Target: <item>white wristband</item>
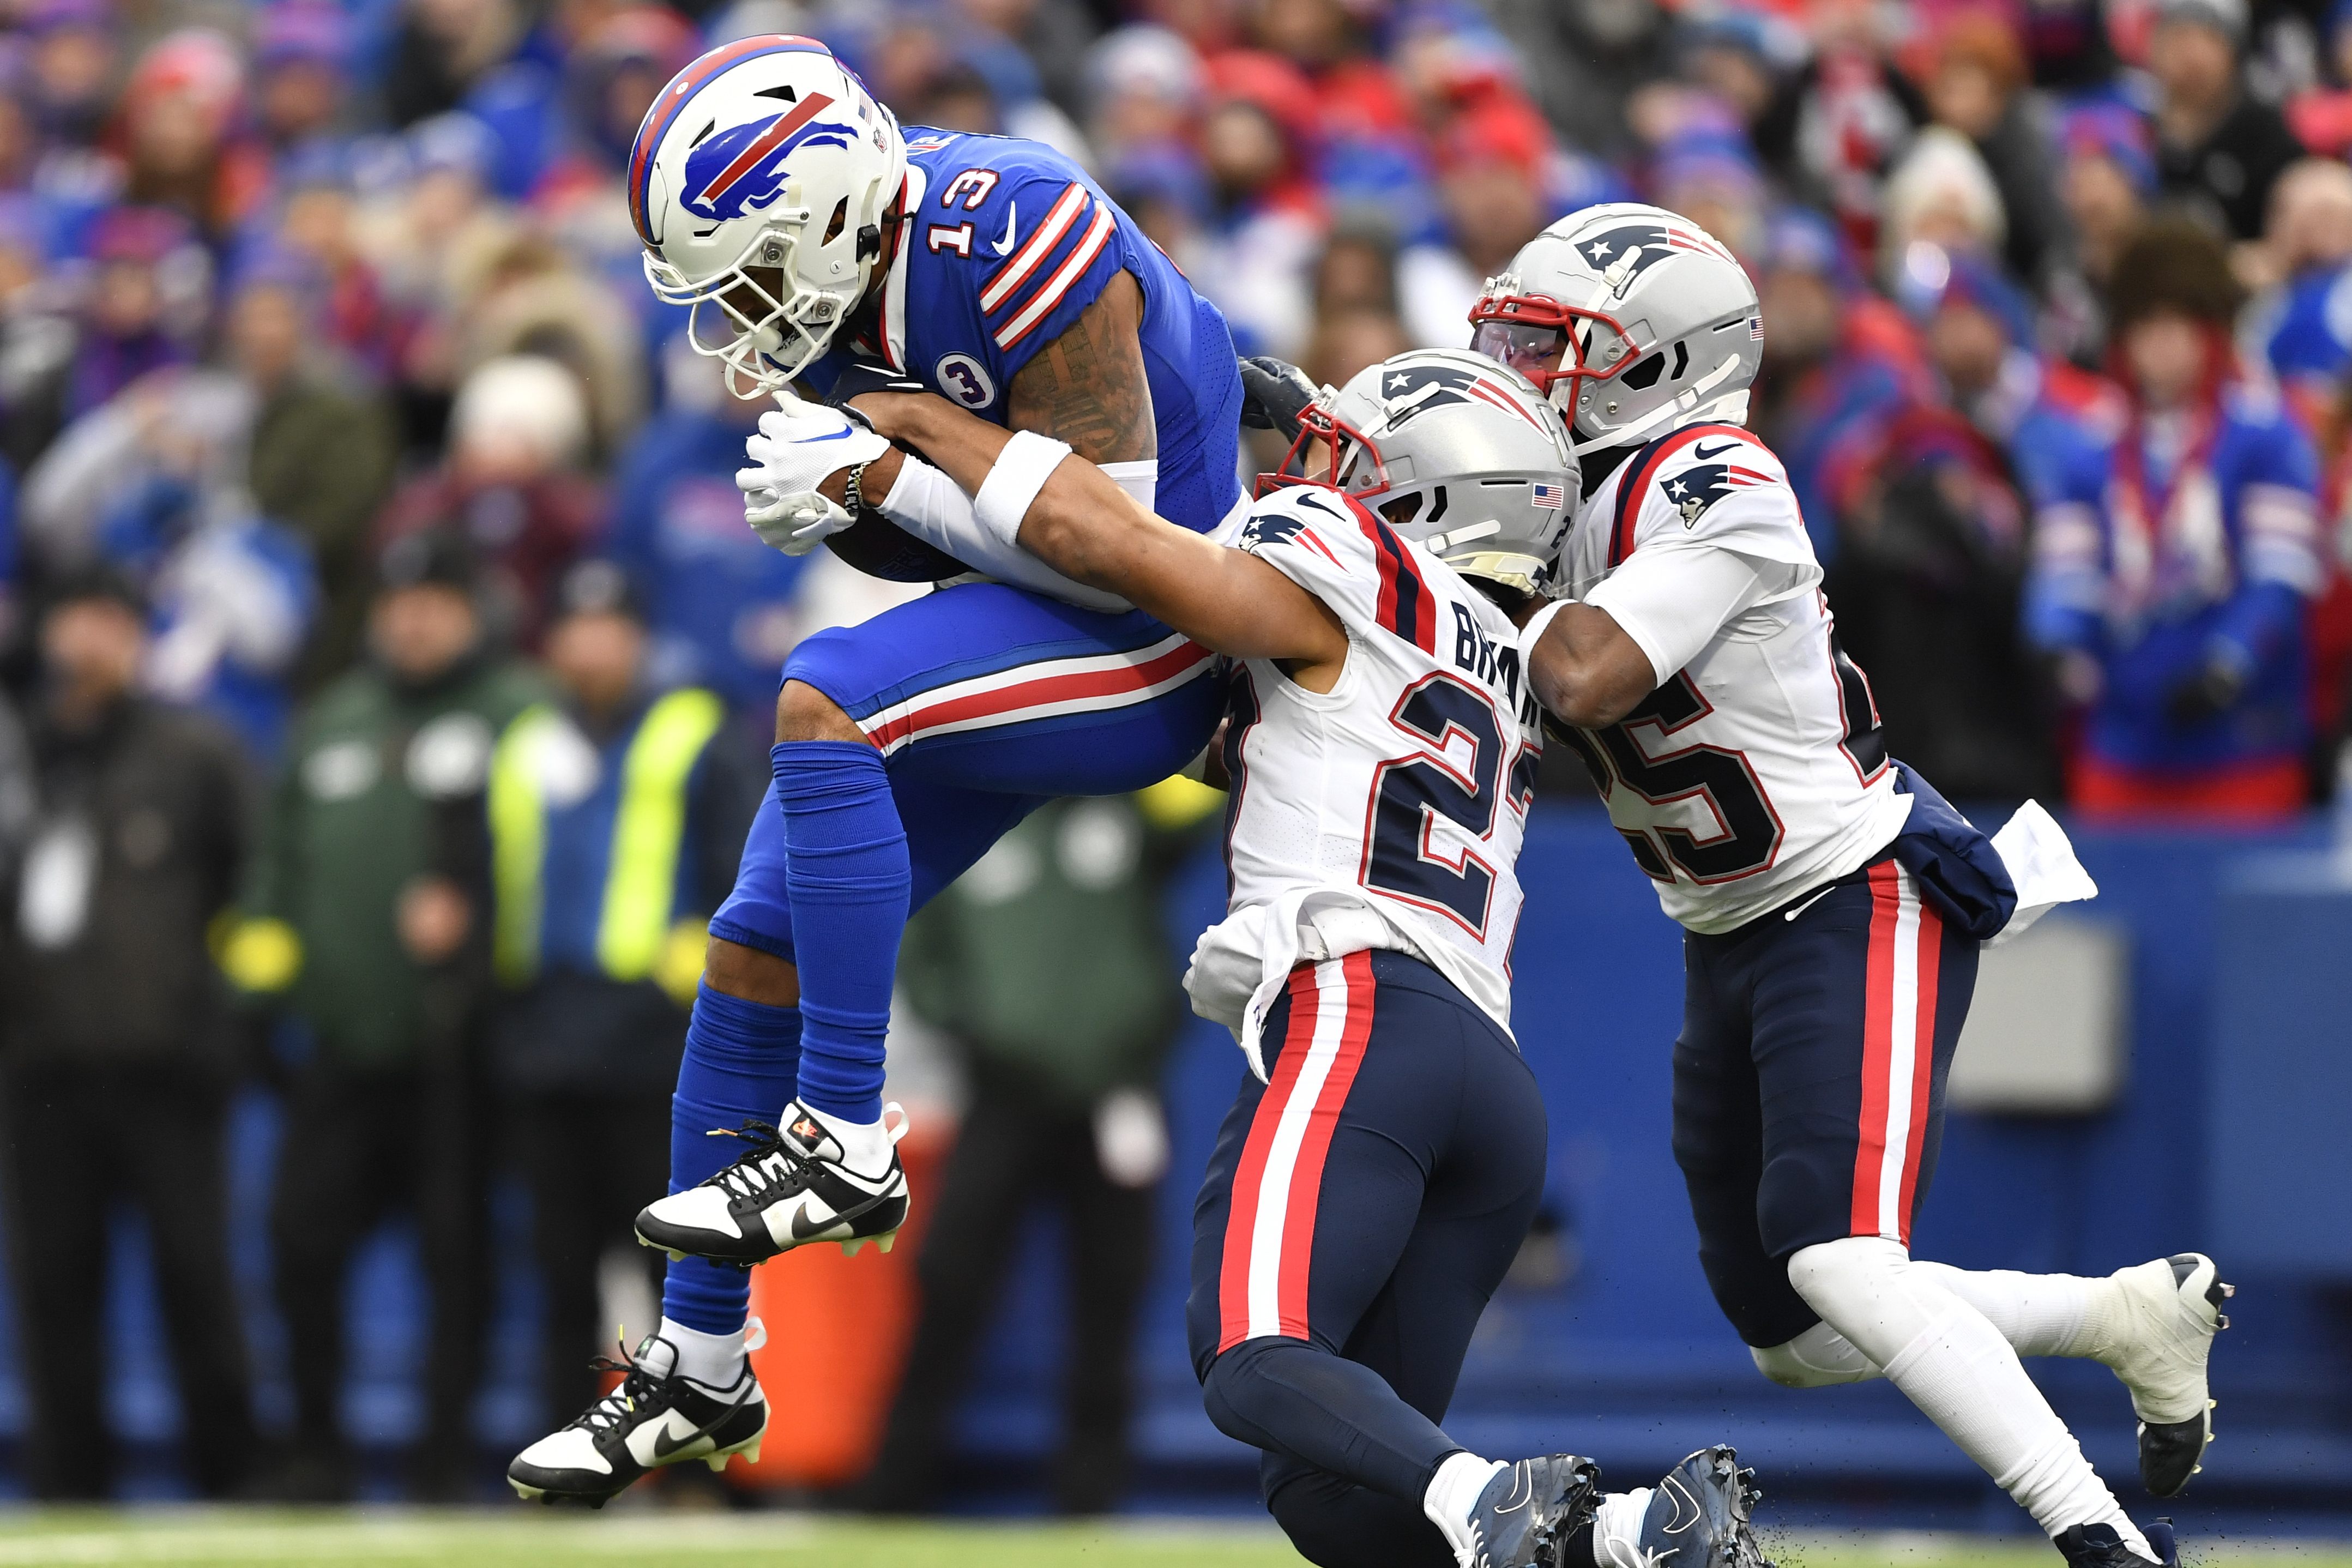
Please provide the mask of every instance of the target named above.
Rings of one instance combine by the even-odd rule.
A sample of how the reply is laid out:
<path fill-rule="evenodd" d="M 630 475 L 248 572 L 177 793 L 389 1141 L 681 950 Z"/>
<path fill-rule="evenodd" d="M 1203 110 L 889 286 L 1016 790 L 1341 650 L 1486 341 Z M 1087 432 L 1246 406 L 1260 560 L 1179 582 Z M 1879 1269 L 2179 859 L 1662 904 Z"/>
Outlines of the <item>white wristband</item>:
<path fill-rule="evenodd" d="M 982 526 L 1008 546 L 1016 545 L 1021 521 L 1055 468 L 1072 450 L 1066 444 L 1027 431 L 1014 432 L 974 497 L 974 511 Z"/>
<path fill-rule="evenodd" d="M 1540 609 L 1519 629 L 1519 645 L 1524 658 L 1530 658 L 1544 632 L 1561 611 L 1574 600 L 1559 599 L 1551 602 Z"/>

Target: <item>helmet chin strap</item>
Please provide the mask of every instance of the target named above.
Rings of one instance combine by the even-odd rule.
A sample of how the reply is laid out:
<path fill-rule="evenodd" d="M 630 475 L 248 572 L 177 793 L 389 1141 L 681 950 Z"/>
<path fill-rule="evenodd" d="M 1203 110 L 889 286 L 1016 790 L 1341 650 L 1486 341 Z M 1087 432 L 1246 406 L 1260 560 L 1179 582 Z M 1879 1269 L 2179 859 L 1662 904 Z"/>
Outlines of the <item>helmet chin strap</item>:
<path fill-rule="evenodd" d="M 1738 398 L 1738 420 L 1744 421 L 1747 410 L 1747 391 L 1744 387 L 1710 401 L 1707 395 L 1738 370 L 1741 362 L 1735 355 L 1668 402 L 1631 425 L 1584 440 L 1580 422 L 1571 417 L 1571 428 L 1579 437 L 1579 452 L 1606 450 L 1643 441 L 1659 426 L 1706 421 L 1711 418 L 1732 419 L 1717 406 Z"/>

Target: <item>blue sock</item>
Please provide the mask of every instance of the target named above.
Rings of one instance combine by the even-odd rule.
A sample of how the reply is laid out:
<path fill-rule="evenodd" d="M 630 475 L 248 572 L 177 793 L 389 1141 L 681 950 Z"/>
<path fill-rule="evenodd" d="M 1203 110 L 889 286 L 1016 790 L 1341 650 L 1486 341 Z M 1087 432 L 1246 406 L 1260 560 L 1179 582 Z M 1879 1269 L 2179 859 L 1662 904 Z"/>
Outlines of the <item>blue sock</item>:
<path fill-rule="evenodd" d="M 745 1001 L 716 992 L 705 983 L 699 989 L 688 1027 L 673 1103 L 670 1193 L 694 1186 L 736 1159 L 746 1146 L 738 1140 L 708 1135 L 715 1129 L 735 1130 L 747 1118 L 775 1123 L 794 1096 L 802 1024 L 800 1010 Z M 729 1333 L 742 1329 L 748 1310 L 749 1275 L 743 1270 L 689 1257 L 667 1266 L 662 1305 L 666 1317 L 704 1332 Z"/>
<path fill-rule="evenodd" d="M 908 917 L 911 878 L 908 849 L 880 752 L 862 742 L 813 741 L 778 743 L 772 752 L 777 796 L 783 813 L 790 865 L 789 894 L 803 1022 L 798 1098 L 815 1109 L 862 1124 L 878 1120 L 892 987 L 901 935 Z"/>

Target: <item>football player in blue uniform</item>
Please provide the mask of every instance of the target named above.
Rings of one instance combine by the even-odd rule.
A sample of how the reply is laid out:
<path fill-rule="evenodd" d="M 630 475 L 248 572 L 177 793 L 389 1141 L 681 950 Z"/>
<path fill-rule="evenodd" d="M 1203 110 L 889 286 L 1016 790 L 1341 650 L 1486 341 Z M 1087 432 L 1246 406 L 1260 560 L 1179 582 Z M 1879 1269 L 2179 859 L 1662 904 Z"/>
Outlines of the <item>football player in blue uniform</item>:
<path fill-rule="evenodd" d="M 853 564 L 915 581 L 986 574 L 800 645 L 782 671 L 771 793 L 749 837 L 733 894 L 716 917 L 674 1098 L 671 1193 L 639 1215 L 639 1237 L 671 1252 L 661 1327 L 639 1347 L 620 1389 L 514 1460 L 509 1477 L 520 1496 L 601 1502 L 659 1464 L 757 1454 L 768 1412 L 746 1358 L 747 1266 L 812 1240 L 887 1246 L 908 1213 L 908 1194 L 880 1099 L 892 975 L 904 920 L 1044 798 L 1138 789 L 1182 769 L 1205 746 L 1223 702 L 1210 652 L 1113 596 L 1070 582 L 976 525 L 973 501 L 943 474 L 835 411 L 792 398 L 790 382 L 844 401 L 857 387 L 898 381 L 935 391 L 985 419 L 1055 439 L 1103 468 L 1149 510 L 1203 534 L 1242 513 L 1236 453 L 1243 390 L 1224 320 L 1080 169 L 1045 145 L 899 126 L 820 43 L 766 35 L 708 52 L 665 88 L 640 127 L 625 177 L 648 279 L 660 299 L 690 307 L 689 333 L 740 395 L 778 394 L 743 475 L 748 519 L 768 542 L 797 554 L 827 539 Z"/>

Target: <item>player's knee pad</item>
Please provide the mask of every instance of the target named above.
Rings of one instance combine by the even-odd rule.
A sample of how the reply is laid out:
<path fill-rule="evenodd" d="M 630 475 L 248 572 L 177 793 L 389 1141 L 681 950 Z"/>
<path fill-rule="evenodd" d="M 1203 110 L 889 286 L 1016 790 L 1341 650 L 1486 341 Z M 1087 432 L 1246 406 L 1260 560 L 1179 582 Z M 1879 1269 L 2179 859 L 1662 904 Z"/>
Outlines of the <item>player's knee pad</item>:
<path fill-rule="evenodd" d="M 1902 1245 L 1875 1237 L 1852 1237 L 1801 1248 L 1790 1257 L 1786 1268 L 1793 1289 L 1826 1321 L 1835 1323 L 1872 1310 L 1891 1291 L 1897 1289 L 1910 1259 Z"/>
<path fill-rule="evenodd" d="M 1751 1354 L 1759 1371 L 1769 1380 L 1786 1388 L 1824 1387 L 1867 1381 L 1883 1375 L 1882 1371 L 1828 1322 L 1820 1322 L 1784 1344 L 1765 1348 L 1751 1347 Z"/>

